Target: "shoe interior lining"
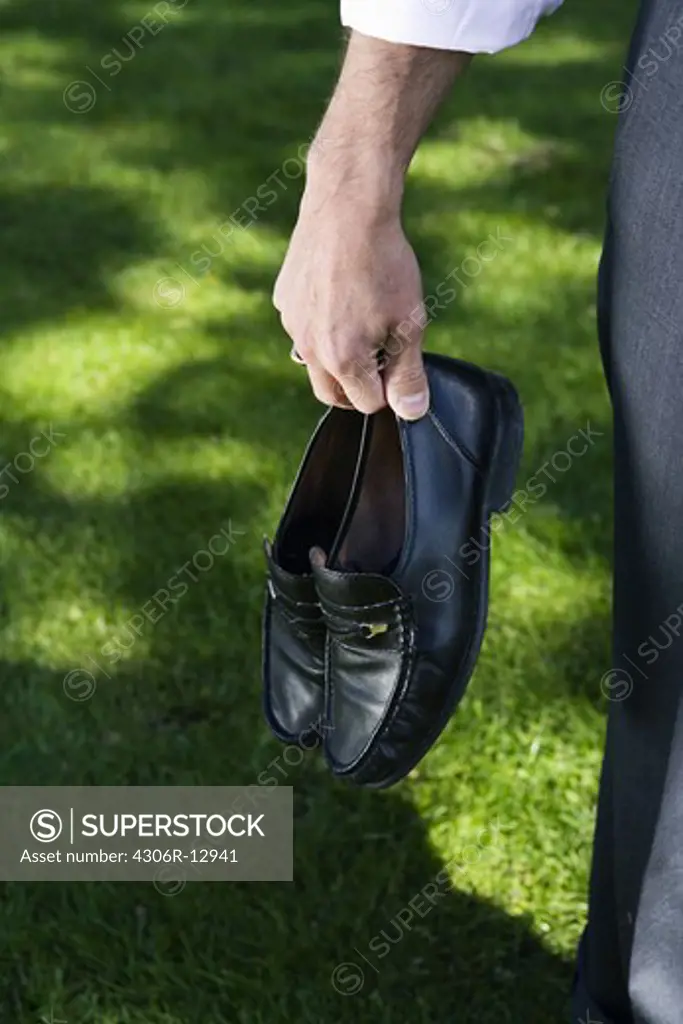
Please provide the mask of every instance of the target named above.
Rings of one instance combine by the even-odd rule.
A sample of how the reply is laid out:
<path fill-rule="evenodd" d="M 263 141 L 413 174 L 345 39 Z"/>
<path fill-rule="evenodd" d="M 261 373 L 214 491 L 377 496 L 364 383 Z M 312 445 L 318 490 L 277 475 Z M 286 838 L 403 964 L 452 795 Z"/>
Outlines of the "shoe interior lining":
<path fill-rule="evenodd" d="M 356 472 L 365 419 L 362 414 L 334 408 L 330 413 L 321 428 L 314 445 L 301 472 L 301 476 L 274 543 L 274 554 L 279 566 L 293 574 L 310 573 L 309 549 L 318 545 L 326 554 L 332 550 L 345 517 Z"/>
<path fill-rule="evenodd" d="M 369 445 L 353 512 L 340 544 L 334 567 L 351 571 L 374 572 L 389 575 L 398 563 L 404 542 L 405 524 L 405 491 L 403 454 L 397 422 L 394 414 L 388 407 L 371 417 Z"/>

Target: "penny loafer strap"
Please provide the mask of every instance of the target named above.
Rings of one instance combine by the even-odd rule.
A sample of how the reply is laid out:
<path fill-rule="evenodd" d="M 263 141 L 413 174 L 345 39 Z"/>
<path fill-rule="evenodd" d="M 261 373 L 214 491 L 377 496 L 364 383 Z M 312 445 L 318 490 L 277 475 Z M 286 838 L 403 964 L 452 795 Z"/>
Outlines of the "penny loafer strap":
<path fill-rule="evenodd" d="M 367 650 L 378 649 L 407 649 L 410 645 L 409 639 L 412 635 L 412 619 L 409 603 L 401 597 L 390 601 L 368 606 L 341 606 L 321 598 L 321 606 L 328 632 L 333 640 Z"/>

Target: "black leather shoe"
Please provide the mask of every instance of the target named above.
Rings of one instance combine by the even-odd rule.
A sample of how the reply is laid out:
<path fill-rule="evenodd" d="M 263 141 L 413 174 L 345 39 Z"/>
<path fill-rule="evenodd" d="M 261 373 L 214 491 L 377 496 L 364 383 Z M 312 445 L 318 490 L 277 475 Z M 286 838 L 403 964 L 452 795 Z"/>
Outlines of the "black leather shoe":
<path fill-rule="evenodd" d="M 334 556 L 326 559 L 324 544 L 311 554 L 315 581 L 328 630 L 326 716 L 331 724 L 323 739 L 326 757 L 335 774 L 367 787 L 386 787 L 398 781 L 418 763 L 439 736 L 463 695 L 476 661 L 485 628 L 488 599 L 488 552 L 471 543 L 488 529 L 489 516 L 509 505 L 522 446 L 523 417 L 516 391 L 507 379 L 464 362 L 427 353 L 425 365 L 431 392 L 431 408 L 425 417 L 413 423 L 398 420 L 388 408 L 369 418 L 368 445 L 355 506 Z"/>
<path fill-rule="evenodd" d="M 268 576 L 263 622 L 263 691 L 264 713 L 272 732 L 284 742 L 312 747 L 323 732 L 324 653 L 326 632 L 311 571 L 309 549 L 314 543 L 331 552 L 352 510 L 367 430 L 367 417 L 357 412 L 331 408 L 322 417 L 307 448 L 272 545 L 264 542 Z"/>

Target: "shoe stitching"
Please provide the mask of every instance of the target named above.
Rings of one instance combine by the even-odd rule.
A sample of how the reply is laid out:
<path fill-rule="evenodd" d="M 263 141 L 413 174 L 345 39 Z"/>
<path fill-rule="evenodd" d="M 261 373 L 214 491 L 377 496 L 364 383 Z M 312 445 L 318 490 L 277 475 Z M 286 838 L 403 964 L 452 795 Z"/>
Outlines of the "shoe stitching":
<path fill-rule="evenodd" d="M 449 446 L 457 453 L 468 461 L 478 472 L 483 473 L 483 468 L 481 464 L 465 445 L 459 442 L 452 437 L 433 410 L 429 410 L 428 415 L 436 429 Z"/>
<path fill-rule="evenodd" d="M 270 646 L 272 638 L 272 618 L 275 605 L 271 600 L 264 603 L 263 614 L 263 633 L 264 641 L 262 651 L 262 672 L 264 683 L 262 698 L 262 704 L 266 719 L 274 735 L 284 743 L 300 746 L 304 733 L 293 734 L 284 728 L 274 714 L 271 698 L 272 683 L 270 667 Z"/>
<path fill-rule="evenodd" d="M 355 617 L 344 616 L 340 615 L 323 605 L 322 610 L 323 615 L 328 622 L 333 626 L 347 627 L 354 626 L 360 626 L 364 624 Z M 364 610 L 364 606 L 338 606 L 350 611 Z M 401 604 L 397 602 L 391 606 L 395 612 L 400 612 Z M 385 624 L 390 627 L 395 624 L 395 617 L 390 621 L 385 623 L 380 620 L 381 624 Z M 375 606 L 366 606 L 371 608 Z"/>
<path fill-rule="evenodd" d="M 347 583 L 374 580 L 380 581 L 382 584 L 391 586 L 395 596 L 382 603 L 390 603 L 390 601 L 400 599 L 403 595 L 399 587 L 390 577 L 375 573 L 353 572 L 346 572 L 338 570 L 326 570 L 335 580 Z"/>
<path fill-rule="evenodd" d="M 331 643 L 344 649 L 354 654 L 365 652 L 372 653 L 381 651 L 382 653 L 387 652 L 401 653 L 402 649 L 401 647 L 388 646 L 372 648 L 364 647 L 360 645 L 354 646 L 348 644 L 332 634 L 329 634 Z"/>
<path fill-rule="evenodd" d="M 400 706 L 400 699 L 403 695 L 406 678 L 409 679 L 412 666 L 412 655 L 413 645 L 412 641 L 415 631 L 411 623 L 407 624 L 404 617 L 407 608 L 399 607 L 400 647 L 393 650 L 400 655 L 398 678 L 391 697 L 391 701 L 397 700 L 397 706 Z M 385 720 L 381 719 L 367 741 L 362 752 L 358 755 L 350 765 L 344 767 L 329 753 L 330 759 L 344 777 L 352 777 L 356 767 L 367 757 L 366 763 L 362 766 L 363 770 L 374 761 L 379 752 L 377 745 L 368 757 L 368 752 L 379 734 L 384 730 L 384 726 L 388 724 Z M 408 625 L 408 644 L 405 643 L 406 625 Z M 328 641 L 333 641 L 331 636 L 328 632 Z M 405 656 L 406 652 L 409 656 L 406 660 Z"/>
<path fill-rule="evenodd" d="M 401 652 L 402 658 L 400 676 L 391 698 L 394 706 L 390 716 L 380 722 L 363 752 L 345 774 L 360 781 L 371 771 L 378 760 L 383 760 L 391 764 L 392 762 L 381 749 L 383 741 L 403 706 L 404 699 L 409 686 L 414 662 L 416 630 L 413 623 L 408 623 L 408 639 Z M 375 748 L 370 750 L 371 746 Z"/>
<path fill-rule="evenodd" d="M 308 618 L 304 616 L 299 616 L 292 613 L 289 609 L 282 605 L 275 602 L 274 603 L 283 619 L 288 622 L 295 624 L 299 623 L 313 626 L 322 624 L 324 620 L 320 609 L 318 616 L 314 618 Z"/>
<path fill-rule="evenodd" d="M 341 604 L 326 597 L 321 598 L 321 605 L 324 609 L 328 606 L 338 609 L 354 611 L 364 611 L 381 608 L 390 607 L 399 607 L 401 602 L 406 599 L 402 596 L 387 601 L 365 604 Z"/>
<path fill-rule="evenodd" d="M 303 640 L 308 641 L 319 640 L 325 628 L 325 624 L 322 617 L 316 620 L 307 620 L 289 616 L 282 607 L 274 606 L 286 628 Z"/>
<path fill-rule="evenodd" d="M 401 647 L 399 652 L 401 656 L 399 677 L 391 699 L 396 704 L 389 718 L 380 720 L 376 729 L 362 754 L 357 758 L 354 767 L 360 764 L 364 755 L 368 758 L 360 771 L 370 766 L 381 756 L 386 759 L 380 748 L 384 735 L 394 720 L 402 703 L 410 678 L 410 672 L 412 665 L 413 644 L 412 642 L 415 630 L 406 623 L 401 613 Z M 374 749 L 370 752 L 370 747 L 374 742 Z"/>
<path fill-rule="evenodd" d="M 392 760 L 382 753 L 381 746 L 383 740 L 390 729 L 403 706 L 405 696 L 410 686 L 412 670 L 412 664 L 416 650 L 416 629 L 413 629 L 412 641 L 409 645 L 410 670 L 407 674 L 407 683 L 404 687 L 402 692 L 398 693 L 398 686 L 391 698 L 395 703 L 393 712 L 382 724 L 373 738 L 377 737 L 376 743 L 373 750 L 367 755 L 367 759 L 354 774 L 353 767 L 348 774 L 353 776 L 357 781 L 362 781 L 372 770 L 379 759 L 383 758 L 391 768 Z M 476 626 L 479 616 L 479 610 L 484 599 L 486 587 L 486 583 L 480 572 L 478 585 L 476 589 L 476 602 L 468 617 L 469 639 L 458 665 L 455 676 L 459 676 L 468 660 L 476 638 L 471 628 L 473 622 Z M 498 394 L 493 394 L 498 405 L 497 412 L 500 408 Z M 445 440 L 452 441 L 444 431 L 443 435 Z M 436 429 L 441 426 L 434 416 Z M 362 755 L 355 763 L 357 764 L 362 760 Z M 372 744 L 368 743 L 366 751 Z M 396 759 L 392 761 L 395 768 Z M 487 524 L 489 517 L 485 517 Z"/>
<path fill-rule="evenodd" d="M 324 682 L 327 686 L 327 692 L 324 691 L 323 702 L 323 713 L 325 717 L 326 724 L 332 725 L 331 733 L 335 730 L 332 724 L 332 714 L 334 703 L 334 693 L 335 695 L 333 676 L 331 668 L 331 641 L 330 634 L 326 633 L 325 637 L 324 660 Z M 323 738 L 323 749 L 330 760 L 334 760 L 329 750 L 329 743 L 326 735 Z"/>
<path fill-rule="evenodd" d="M 281 590 L 273 583 L 273 586 L 275 594 L 275 600 L 285 603 L 292 607 L 301 608 L 307 608 L 314 609 L 319 608 L 319 601 L 299 601 L 292 598 L 283 591 Z"/>
<path fill-rule="evenodd" d="M 361 782 L 368 771 L 372 770 L 377 762 L 382 756 L 391 768 L 392 761 L 381 752 L 382 739 L 378 739 L 374 749 L 368 756 L 366 762 L 360 768 L 355 778 Z M 410 671 L 408 677 L 408 685 L 397 700 L 392 715 L 382 723 L 385 727 L 384 732 L 388 731 L 393 724 L 403 704 L 403 699 L 409 687 L 410 677 Z M 468 628 L 477 621 L 480 604 L 484 597 L 485 583 L 481 579 L 477 592 L 477 599 L 475 607 L 470 614 L 468 621 Z M 456 670 L 455 677 L 459 676 L 464 665 L 466 664 L 476 638 L 470 628 L 470 637 Z M 411 662 L 416 649 L 413 643 L 411 651 Z M 397 761 L 393 759 L 394 767 Z"/>

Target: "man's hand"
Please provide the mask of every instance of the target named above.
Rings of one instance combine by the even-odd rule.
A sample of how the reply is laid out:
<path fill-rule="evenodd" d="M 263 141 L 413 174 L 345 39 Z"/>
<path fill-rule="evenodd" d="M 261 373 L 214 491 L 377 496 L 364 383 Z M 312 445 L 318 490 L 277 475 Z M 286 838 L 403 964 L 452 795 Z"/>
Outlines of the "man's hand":
<path fill-rule="evenodd" d="M 406 420 L 424 415 L 430 402 L 421 357 L 422 289 L 416 257 L 404 236 L 397 210 L 368 207 L 350 195 L 335 194 L 321 201 L 305 196 L 288 252 L 275 287 L 274 302 L 281 313 L 282 322 L 300 356 L 305 360 L 315 396 L 326 404 L 351 405 L 365 413 L 373 413 L 388 403 Z M 386 366 L 381 376 L 376 355 L 385 352 Z"/>
<path fill-rule="evenodd" d="M 298 353 L 306 362 L 314 393 L 324 403 L 351 406 L 370 414 L 389 404 L 400 418 L 419 419 L 428 410 L 429 392 L 420 354 L 424 321 L 421 278 L 417 259 L 401 228 L 401 207 L 405 175 L 416 146 L 457 73 L 467 66 L 470 55 L 389 43 L 353 33 L 339 83 L 309 154 L 306 187 L 295 232 L 275 286 L 273 301 Z M 377 357 L 380 351 L 386 360 L 380 368 Z"/>

